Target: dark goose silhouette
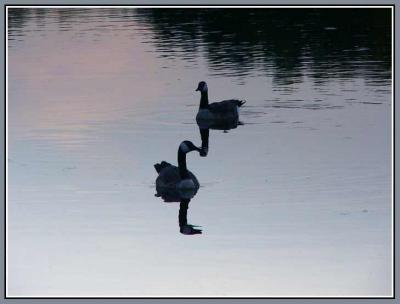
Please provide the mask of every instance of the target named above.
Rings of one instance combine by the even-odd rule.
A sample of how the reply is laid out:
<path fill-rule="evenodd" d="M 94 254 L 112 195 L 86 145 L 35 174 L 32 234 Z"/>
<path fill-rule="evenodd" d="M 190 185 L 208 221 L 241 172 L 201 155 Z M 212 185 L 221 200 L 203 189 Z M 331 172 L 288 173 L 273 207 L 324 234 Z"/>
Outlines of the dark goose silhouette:
<path fill-rule="evenodd" d="M 199 110 L 196 116 L 197 123 L 202 123 L 206 122 L 218 124 L 231 123 L 239 120 L 239 109 L 246 101 L 234 99 L 226 100 L 219 102 L 209 103 L 208 96 L 208 88 L 206 82 L 200 81 L 196 90 L 201 92 L 201 96 Z"/>
<path fill-rule="evenodd" d="M 186 160 L 186 154 L 192 151 L 203 152 L 200 148 L 195 146 L 191 141 L 183 141 L 178 148 L 178 167 L 175 166 L 165 161 L 155 164 L 154 166 L 158 174 L 156 181 L 156 189 L 158 194 L 173 197 L 191 198 L 197 191 L 200 185 L 196 177 L 187 169 Z"/>

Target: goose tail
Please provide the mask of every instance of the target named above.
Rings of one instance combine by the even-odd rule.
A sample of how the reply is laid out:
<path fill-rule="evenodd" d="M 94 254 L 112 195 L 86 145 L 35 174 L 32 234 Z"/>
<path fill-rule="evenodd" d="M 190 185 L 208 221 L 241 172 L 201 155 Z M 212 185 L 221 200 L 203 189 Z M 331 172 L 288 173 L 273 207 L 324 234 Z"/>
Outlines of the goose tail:
<path fill-rule="evenodd" d="M 239 100 L 238 103 L 238 107 L 240 107 L 244 105 L 247 101 L 245 100 Z"/>
<path fill-rule="evenodd" d="M 160 163 L 158 163 L 154 165 L 154 167 L 157 172 L 158 173 L 159 173 L 165 168 L 169 166 L 170 166 L 172 165 L 167 162 L 163 161 Z"/>

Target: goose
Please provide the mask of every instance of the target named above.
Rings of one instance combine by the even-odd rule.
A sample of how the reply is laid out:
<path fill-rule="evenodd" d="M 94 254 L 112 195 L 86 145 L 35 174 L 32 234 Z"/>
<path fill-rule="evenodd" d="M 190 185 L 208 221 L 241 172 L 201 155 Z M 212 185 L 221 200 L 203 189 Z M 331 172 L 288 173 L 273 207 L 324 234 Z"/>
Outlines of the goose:
<path fill-rule="evenodd" d="M 208 96 L 208 89 L 207 85 L 205 81 L 201 81 L 195 91 L 201 91 L 201 96 L 199 110 L 196 116 L 196 121 L 199 123 L 206 121 L 215 121 L 221 123 L 229 123 L 233 122 L 238 121 L 239 117 L 239 113 L 238 108 L 242 106 L 246 101 L 234 99 L 226 100 L 219 102 L 209 103 Z"/>
<path fill-rule="evenodd" d="M 158 174 L 156 181 L 156 189 L 157 193 L 156 196 L 190 198 L 194 196 L 199 188 L 200 184 L 194 174 L 187 169 L 186 162 L 186 154 L 192 151 L 197 151 L 202 154 L 202 150 L 194 145 L 191 141 L 186 140 L 181 143 L 178 149 L 178 167 L 175 166 L 165 161 L 155 164 L 154 167 Z"/>

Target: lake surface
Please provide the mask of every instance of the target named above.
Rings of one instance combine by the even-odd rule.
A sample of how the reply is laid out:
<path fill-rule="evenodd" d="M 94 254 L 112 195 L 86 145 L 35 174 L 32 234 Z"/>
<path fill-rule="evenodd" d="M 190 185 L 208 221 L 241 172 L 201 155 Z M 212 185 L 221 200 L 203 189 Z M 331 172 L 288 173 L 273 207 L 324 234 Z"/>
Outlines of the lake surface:
<path fill-rule="evenodd" d="M 389 9 L 164 9 L 105 8 L 33 9 L 13 8 L 8 13 L 8 296 L 110 296 L 114 297 L 163 296 L 392 296 L 392 174 L 391 17 Z M 178 145 L 185 139 L 201 146 L 200 132 L 195 120 L 200 97 L 195 90 L 200 80 L 207 80 L 211 102 L 234 98 L 247 100 L 239 115 L 242 125 L 230 130 L 209 130 L 209 156 L 200 158 L 196 151 L 187 155 L 187 165 L 202 185 L 187 209 L 187 222 L 201 226 L 202 234 L 184 235 L 179 232 L 179 203 L 166 203 L 155 195 L 156 172 L 153 165 L 164 160 L 176 165 Z"/>

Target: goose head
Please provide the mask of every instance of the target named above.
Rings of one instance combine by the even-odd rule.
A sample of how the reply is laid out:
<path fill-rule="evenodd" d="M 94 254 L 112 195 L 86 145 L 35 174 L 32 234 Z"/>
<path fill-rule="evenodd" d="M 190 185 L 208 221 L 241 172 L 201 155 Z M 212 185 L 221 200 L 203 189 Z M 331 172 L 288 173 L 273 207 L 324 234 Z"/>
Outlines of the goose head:
<path fill-rule="evenodd" d="M 188 140 L 184 141 L 180 144 L 178 151 L 179 152 L 183 154 L 186 154 L 192 151 L 198 151 L 199 153 L 202 152 L 201 148 L 200 148 L 196 146 L 190 141 L 186 141 Z"/>
<path fill-rule="evenodd" d="M 199 82 L 197 89 L 194 91 L 207 92 L 208 90 L 208 89 L 207 85 L 205 81 L 200 81 L 202 82 Z"/>

